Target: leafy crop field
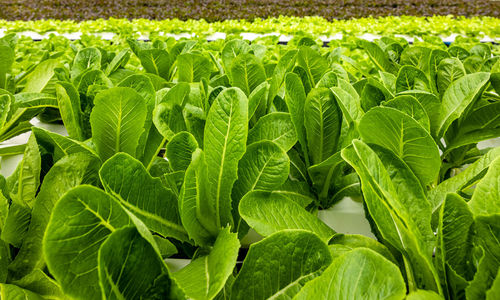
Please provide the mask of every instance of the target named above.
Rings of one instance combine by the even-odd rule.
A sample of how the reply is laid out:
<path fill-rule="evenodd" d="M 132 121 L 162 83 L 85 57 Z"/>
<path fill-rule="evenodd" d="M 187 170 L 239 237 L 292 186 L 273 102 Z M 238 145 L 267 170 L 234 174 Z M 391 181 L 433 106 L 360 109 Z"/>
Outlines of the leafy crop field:
<path fill-rule="evenodd" d="M 500 17 L 500 2 L 492 0 L 413 0 L 409 1 L 399 0 L 370 0 L 366 1 L 352 0 L 236 0 L 227 1 L 205 0 L 200 1 L 160 0 L 124 0 L 120 1 L 108 0 L 42 0 L 38 1 L 20 0 L 2 0 L 2 8 L 0 12 L 0 18 L 11 20 L 63 19 L 85 20 L 111 17 L 133 19 L 141 18 L 150 19 L 166 19 L 176 18 L 184 20 L 191 19 L 204 19 L 211 22 L 229 19 L 244 19 L 251 20 L 258 18 L 277 17 L 281 15 L 290 16 L 321 16 L 329 20 L 338 19 L 360 18 L 370 16 L 396 16 L 403 15 L 422 16 L 445 15 L 468 16 L 485 16 Z"/>
<path fill-rule="evenodd" d="M 122 36 L 138 37 L 142 34 L 154 37 L 162 33 L 182 33 L 193 34 L 199 37 L 207 37 L 215 33 L 236 34 L 247 32 L 265 34 L 275 33 L 288 35 L 305 34 L 316 36 L 324 35 L 328 37 L 338 34 L 349 35 L 361 35 L 369 33 L 383 35 L 434 36 L 447 36 L 455 34 L 471 37 L 480 37 L 500 38 L 500 19 L 492 17 L 466 17 L 443 16 L 421 17 L 404 16 L 398 17 L 390 16 L 386 17 L 336 20 L 329 21 L 321 17 L 310 17 L 280 16 L 276 18 L 256 19 L 252 21 L 243 20 L 228 20 L 217 22 L 208 22 L 204 20 L 188 20 L 184 21 L 177 19 L 156 20 L 138 19 L 131 20 L 123 19 L 105 19 L 77 22 L 70 20 L 11 21 L 0 20 L 0 27 L 5 33 L 14 32 L 33 31 L 37 33 L 55 32 L 60 33 L 78 33 L 87 34 L 103 32 L 117 33 Z"/>
<path fill-rule="evenodd" d="M 498 299 L 500 294 L 500 147 L 496 147 L 500 133 L 500 46 L 460 37 L 448 48 L 438 36 L 428 36 L 410 46 L 405 39 L 387 35 L 373 42 L 347 36 L 324 47 L 314 37 L 297 34 L 284 46 L 272 37 L 258 38 L 251 43 L 235 38 L 208 42 L 203 38 L 179 39 L 156 36 L 150 43 L 119 35 L 110 42 L 87 34 L 74 42 L 57 35 L 38 42 L 9 33 L 0 39 L 0 133 L 2 164 L 20 159 L 15 171 L 0 178 L 0 294 L 2 299 L 471 299 Z M 318 211 L 333 210 L 344 199 L 363 202 L 363 213 L 375 238 L 337 231 L 318 217 Z M 32 125 L 34 119 L 64 128 L 66 136 Z M 164 262 L 168 258 L 191 260 L 187 266 L 175 271 Z M 243 243 L 251 231 L 263 239 Z"/>

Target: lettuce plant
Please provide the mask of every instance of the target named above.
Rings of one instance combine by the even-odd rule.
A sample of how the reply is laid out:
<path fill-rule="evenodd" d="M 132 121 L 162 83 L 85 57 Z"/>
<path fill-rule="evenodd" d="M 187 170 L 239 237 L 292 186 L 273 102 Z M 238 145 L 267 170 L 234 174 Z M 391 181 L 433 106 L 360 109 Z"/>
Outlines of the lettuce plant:
<path fill-rule="evenodd" d="M 42 53 L 11 36 L 0 41 L 4 57 L 15 57 L 3 71 L 1 136 L 4 140 L 23 132 L 32 131 L 27 143 L 0 149 L 2 155 L 24 154 L 14 174 L 0 178 L 0 295 L 6 299 L 264 299 L 366 298 L 371 299 L 495 299 L 499 290 L 500 248 L 498 175 L 500 171 L 500 148 L 482 148 L 481 143 L 498 137 L 499 63 L 494 47 L 466 42 L 446 48 L 428 41 L 413 46 L 400 39 L 385 37 L 375 42 L 354 39 L 332 48 L 319 47 L 314 39 L 303 35 L 282 47 L 269 40 L 250 44 L 238 39 L 209 43 L 197 40 L 160 39 L 147 43 L 130 40 L 107 46 L 94 39 L 80 41 L 59 53 L 66 44 L 58 38 L 45 42 L 54 50 Z M 315 216 L 316 210 L 330 208 L 347 196 L 361 202 L 375 238 L 337 232 Z M 34 117 L 65 125 L 68 137 L 29 125 L 29 121 Z M 176 272 L 166 263 L 165 258 L 189 258 L 191 263 Z M 260 234 L 262 240 L 241 246 L 250 229 Z M 17 58 L 16 50 L 27 56 Z"/>

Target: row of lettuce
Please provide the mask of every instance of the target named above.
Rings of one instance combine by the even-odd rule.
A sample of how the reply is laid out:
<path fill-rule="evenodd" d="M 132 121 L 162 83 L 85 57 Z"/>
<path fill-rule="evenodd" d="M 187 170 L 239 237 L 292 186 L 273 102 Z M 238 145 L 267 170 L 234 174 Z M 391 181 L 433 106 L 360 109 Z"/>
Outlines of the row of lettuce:
<path fill-rule="evenodd" d="M 153 299 L 265 299 L 269 298 L 320 299 L 364 298 L 369 299 L 497 299 L 500 292 L 500 188 L 500 148 L 478 148 L 479 142 L 500 137 L 500 57 L 495 46 L 466 42 L 448 47 L 436 42 L 410 45 L 403 39 L 385 37 L 373 42 L 351 39 L 324 49 L 311 37 L 298 38 L 287 45 L 277 45 L 267 39 L 250 44 L 238 39 L 208 43 L 201 40 L 160 39 L 146 43 L 130 39 L 124 45 L 88 38 L 71 44 L 58 36 L 36 44 L 10 35 L 0 39 L 0 142 L 31 130 L 27 145 L 12 145 L 0 148 L 2 156 L 24 154 L 15 172 L 7 178 L 0 177 L 0 286 L 2 299 Z M 366 216 L 377 239 L 337 232 L 315 217 L 318 209 L 327 209 L 345 197 L 362 199 Z M 63 123 L 68 137 L 32 126 L 30 120 L 36 117 L 45 122 Z M 265 238 L 251 245 L 246 256 L 239 255 L 242 239 L 251 228 Z M 172 273 L 162 259 L 173 256 L 192 258 L 190 265 Z"/>
<path fill-rule="evenodd" d="M 281 16 L 276 18 L 245 20 L 228 20 L 216 22 L 208 22 L 203 19 L 199 20 L 189 19 L 185 21 L 177 19 L 154 20 L 142 19 L 129 20 L 112 18 L 78 22 L 71 20 L 56 20 L 14 21 L 0 20 L 0 28 L 7 32 L 33 31 L 39 33 L 51 32 L 66 33 L 80 32 L 84 33 L 111 32 L 129 36 L 144 34 L 153 36 L 159 32 L 172 33 L 188 33 L 203 37 L 219 32 L 236 34 L 244 32 L 261 33 L 259 34 L 274 33 L 293 35 L 300 33 L 331 36 L 336 34 L 355 35 L 361 35 L 368 33 L 383 35 L 390 35 L 399 34 L 411 36 L 421 36 L 430 35 L 447 36 L 454 34 L 481 38 L 485 36 L 492 38 L 500 37 L 500 19 L 492 17 L 467 17 L 444 16 L 423 17 L 405 16 L 396 17 L 392 16 L 375 18 L 343 19 L 329 21 L 321 17 L 301 17 Z"/>

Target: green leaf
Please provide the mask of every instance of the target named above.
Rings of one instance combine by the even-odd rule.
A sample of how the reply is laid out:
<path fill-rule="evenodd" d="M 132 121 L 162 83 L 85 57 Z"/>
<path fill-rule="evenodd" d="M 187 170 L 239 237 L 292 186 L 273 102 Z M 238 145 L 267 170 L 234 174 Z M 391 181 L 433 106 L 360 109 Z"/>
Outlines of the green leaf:
<path fill-rule="evenodd" d="M 180 299 L 176 285 L 169 277 L 167 267 L 156 250 L 138 231 L 135 227 L 129 226 L 117 230 L 111 233 L 107 239 L 103 242 L 99 250 L 98 261 L 99 285 L 100 285 L 103 299 Z"/>
<path fill-rule="evenodd" d="M 484 175 L 487 171 L 490 165 L 496 158 L 500 156 L 500 148 L 495 148 L 486 153 L 479 159 L 466 168 L 465 170 L 450 178 L 442 182 L 435 188 L 429 192 L 428 198 L 433 208 L 433 211 L 439 207 L 448 193 L 458 193 L 476 184 Z"/>
<path fill-rule="evenodd" d="M 214 207 L 209 206 L 208 195 L 208 188 L 207 184 L 208 178 L 207 168 L 205 160 L 205 156 L 201 149 L 197 149 L 193 154 L 191 163 L 185 173 L 184 181 L 179 194 L 179 212 L 182 223 L 188 234 L 189 238 L 193 239 L 196 245 L 209 245 L 214 241 L 217 234 L 218 228 L 216 223 Z"/>
<path fill-rule="evenodd" d="M 203 78 L 209 78 L 211 74 L 212 66 L 209 60 L 205 57 L 201 55 L 190 53 L 184 53 L 177 56 L 177 62 L 178 74 L 179 82 L 199 82 Z"/>
<path fill-rule="evenodd" d="M 6 74 L 10 72 L 11 70 L 12 65 L 15 59 L 15 54 L 14 49 L 6 45 L 0 45 L 0 88 L 5 88 L 6 86 Z"/>
<path fill-rule="evenodd" d="M 78 92 L 75 87 L 71 83 L 65 82 L 60 82 L 56 85 L 57 101 L 58 105 L 60 114 L 69 137 L 75 139 L 79 141 L 84 141 L 84 136 L 82 122 L 82 112 L 80 106 L 80 96 Z"/>
<path fill-rule="evenodd" d="M 487 291 L 486 296 L 486 300 L 493 300 L 498 298 L 499 296 L 500 298 L 500 268 L 499 271 L 496 276 L 491 288 Z"/>
<path fill-rule="evenodd" d="M 106 160 L 118 152 L 124 152 L 131 155 L 135 155 L 140 136 L 144 130 L 143 128 L 146 117 L 146 105 L 145 101 L 135 90 L 125 87 L 116 87 L 100 92 L 95 99 L 95 106 L 91 113 L 90 120 L 92 128 L 92 140 L 96 147 L 98 153 L 102 160 Z"/>
<path fill-rule="evenodd" d="M 304 122 L 307 136 L 308 150 L 313 164 L 317 164 L 325 160 L 337 151 L 337 146 L 339 139 L 342 120 L 342 113 L 335 100 L 331 91 L 325 88 L 316 88 L 311 90 L 307 97 L 304 108 Z"/>
<path fill-rule="evenodd" d="M 412 96 L 408 95 L 400 95 L 384 103 L 384 106 L 394 108 L 406 114 L 414 119 L 425 129 L 430 133 L 430 123 L 429 118 L 424 108 L 416 98 Z"/>
<path fill-rule="evenodd" d="M 248 136 L 247 144 L 251 144 L 257 142 L 266 140 L 274 142 L 287 152 L 297 143 L 297 137 L 293 122 L 289 113 L 279 112 L 275 112 L 266 115 L 259 119 L 255 126 L 249 131 Z"/>
<path fill-rule="evenodd" d="M 477 239 L 477 244 L 482 247 L 484 254 L 480 262 L 473 280 L 470 283 L 466 290 L 467 299 L 485 299 L 486 293 L 493 285 L 500 266 L 500 213 L 488 216 L 479 216 L 475 218 L 475 227 Z"/>
<path fill-rule="evenodd" d="M 280 59 L 275 67 L 272 75 L 270 80 L 269 95 L 269 101 L 272 101 L 278 93 L 281 87 L 284 82 L 288 72 L 291 72 L 294 65 L 295 65 L 298 51 L 293 49 L 286 52 Z"/>
<path fill-rule="evenodd" d="M 22 300 L 20 299 L 29 300 L 45 300 L 42 296 L 12 284 L 10 284 L 0 283 L 0 297 L 3 299 Z"/>
<path fill-rule="evenodd" d="M 32 127 L 33 134 L 34 134 L 39 145 L 52 154 L 52 158 L 55 163 L 60 159 L 70 154 L 84 152 L 97 158 L 97 153 L 96 153 L 84 143 L 76 141 L 64 136 L 49 131 L 42 128 L 37 127 Z"/>
<path fill-rule="evenodd" d="M 173 137 L 171 141 L 167 144 L 166 149 L 166 156 L 172 169 L 175 171 L 185 171 L 188 167 L 191 162 L 193 152 L 198 148 L 198 144 L 196 140 L 193 135 L 188 132 L 183 131 L 177 134 Z"/>
<path fill-rule="evenodd" d="M 452 58 L 446 58 L 442 60 L 439 64 L 437 69 L 436 80 L 437 86 L 439 93 L 443 95 L 451 83 L 462 77 L 466 74 L 464 67 L 461 61 L 458 58 L 454 57 Z"/>
<path fill-rule="evenodd" d="M 364 115 L 359 124 L 359 132 L 362 138 L 365 142 L 380 145 L 390 150 L 406 163 L 418 177 L 424 187 L 437 179 L 441 163 L 438 147 L 429 133 L 416 120 L 404 113 L 389 107 L 377 107 L 372 109 Z M 375 129 L 378 134 L 373 134 Z"/>
<path fill-rule="evenodd" d="M 299 142 L 304 153 L 307 153 L 306 132 L 304 124 L 304 107 L 306 100 L 306 94 L 302 82 L 300 78 L 297 74 L 293 73 L 288 73 L 285 78 L 285 99 L 290 115 L 290 117 L 295 128 L 297 138 Z M 306 164 L 308 164 L 309 159 L 306 155 Z"/>
<path fill-rule="evenodd" d="M 75 56 L 70 72 L 71 78 L 73 79 L 77 77 L 85 71 L 90 70 L 99 70 L 101 67 L 101 63 L 102 57 L 101 53 L 98 49 L 94 48 L 85 48 L 77 52 Z"/>
<path fill-rule="evenodd" d="M 101 190 L 91 186 L 81 185 L 67 192 L 55 205 L 44 237 L 43 247 L 47 265 L 51 273 L 60 284 L 65 294 L 77 299 L 101 299 L 101 292 L 99 287 L 98 268 L 98 251 L 100 246 L 111 233 L 124 226 L 131 224 L 130 218 L 126 211 L 122 208 L 119 202 Z"/>
<path fill-rule="evenodd" d="M 298 65 L 304 69 L 311 87 L 314 87 L 319 81 L 323 75 L 323 74 L 327 72 L 329 68 L 327 60 L 318 53 L 318 52 L 307 46 L 301 46 L 298 53 L 297 60 Z"/>
<path fill-rule="evenodd" d="M 237 175 L 237 164 L 245 152 L 248 129 L 248 104 L 247 99 L 241 90 L 234 88 L 230 88 L 221 92 L 215 100 L 209 111 L 205 128 L 204 143 L 204 148 L 208 173 L 208 204 L 215 213 L 215 220 L 218 228 L 225 227 L 227 224 L 234 225 L 231 212 L 231 193 L 232 187 Z"/>
<path fill-rule="evenodd" d="M 227 42 L 221 52 L 221 58 L 225 69 L 227 73 L 230 73 L 231 66 L 234 59 L 239 55 L 248 53 L 251 49 L 247 42 L 241 40 L 235 39 L 236 40 L 231 40 Z"/>
<path fill-rule="evenodd" d="M 238 55 L 234 60 L 233 58 L 230 69 L 230 72 L 232 80 L 232 86 L 240 88 L 245 94 L 245 95 L 249 96 L 254 89 L 266 80 L 266 75 L 265 70 L 261 62 L 257 58 L 256 56 L 248 53 Z"/>
<path fill-rule="evenodd" d="M 25 275 L 37 268 L 43 269 L 45 265 L 42 249 L 42 242 L 45 231 L 47 227 L 52 210 L 57 200 L 65 194 L 68 190 L 81 184 L 88 184 L 97 185 L 99 181 L 98 175 L 98 171 L 100 164 L 98 158 L 85 152 L 68 155 L 57 161 L 45 176 L 33 206 L 32 215 L 28 230 L 19 251 L 14 260 L 8 268 L 17 279 Z"/>
<path fill-rule="evenodd" d="M 330 189 L 333 181 L 338 179 L 338 176 L 340 171 L 339 169 L 342 163 L 344 162 L 339 151 L 325 160 L 308 168 L 308 172 L 312 181 L 313 185 L 316 189 L 319 197 L 323 199 L 328 198 Z"/>
<path fill-rule="evenodd" d="M 356 171 L 360 178 L 363 195 L 368 210 L 383 239 L 401 252 L 409 262 L 410 279 L 420 288 L 434 290 L 439 292 L 440 288 L 435 271 L 430 261 L 434 244 L 434 237 L 431 227 L 431 207 L 425 200 L 424 192 L 417 179 L 406 165 L 391 152 L 378 147 L 377 153 L 361 141 L 355 139 L 352 146 L 342 150 L 342 156 Z"/>
<path fill-rule="evenodd" d="M 106 75 L 108 76 L 126 65 L 130 58 L 130 50 L 128 49 L 123 49 L 115 55 L 115 56 L 107 66 L 105 72 Z"/>
<path fill-rule="evenodd" d="M 2 95 L 3 91 L 1 89 L 0 92 L 0 129 L 2 129 L 7 121 L 12 104 L 13 104 L 14 98 L 11 94 L 5 91 L 7 93 L 3 94 Z"/>
<path fill-rule="evenodd" d="M 331 265 L 318 277 L 308 282 L 294 299 L 393 299 L 401 299 L 405 297 L 406 293 L 406 286 L 403 278 L 397 266 L 392 263 L 381 255 L 369 249 L 360 248 L 351 251 L 333 261 Z"/>
<path fill-rule="evenodd" d="M 403 92 L 409 90 L 418 90 L 429 91 L 429 82 L 424 72 L 417 68 L 412 66 L 407 65 L 400 68 L 396 81 L 396 92 L 398 93 Z"/>
<path fill-rule="evenodd" d="M 180 288 L 184 290 L 190 299 L 213 299 L 221 291 L 229 277 L 232 274 L 236 264 L 240 243 L 235 233 L 230 233 L 229 228 L 224 228 L 219 234 L 212 249 L 208 255 L 197 258 L 188 265 L 179 271 L 173 274 L 174 279 L 178 282 Z"/>
<path fill-rule="evenodd" d="M 148 49 L 139 51 L 137 56 L 140 60 L 141 64 L 146 71 L 146 72 L 154 74 L 159 76 L 169 81 L 171 74 L 171 68 L 173 63 L 173 59 L 169 53 L 165 50 L 157 49 Z"/>
<path fill-rule="evenodd" d="M 51 277 L 38 268 L 33 271 L 22 278 L 18 280 L 13 280 L 9 282 L 19 287 L 28 290 L 37 294 L 41 296 L 45 299 L 68 299 L 62 292 L 61 288 L 58 283 L 54 281 Z"/>
<path fill-rule="evenodd" d="M 100 169 L 99 174 L 105 190 L 119 199 L 121 204 L 139 218 L 150 230 L 158 233 L 165 237 L 173 237 L 182 241 L 187 240 L 187 236 L 186 232 L 180 224 L 177 205 L 177 199 L 173 193 L 165 188 L 159 178 L 153 178 L 139 161 L 127 154 L 123 153 L 118 153 L 105 162 Z"/>
<path fill-rule="evenodd" d="M 331 253 L 334 257 L 338 257 L 350 251 L 360 248 L 367 248 L 374 251 L 383 256 L 383 257 L 397 265 L 397 262 L 393 255 L 388 248 L 374 239 L 362 235 L 350 234 L 343 234 L 337 233 L 329 242 L 329 248 L 331 249 Z M 342 246 L 342 252 L 340 247 L 334 247 L 336 246 Z M 334 246 L 333 251 L 332 250 L 332 246 Z"/>
<path fill-rule="evenodd" d="M 339 107 L 341 108 L 343 115 L 348 123 L 350 127 L 354 121 L 359 121 L 364 113 L 361 107 L 360 99 L 358 94 L 349 82 L 339 79 L 339 86 L 331 88 L 331 90 L 336 100 Z"/>
<path fill-rule="evenodd" d="M 263 236 L 268 236 L 283 229 L 301 229 L 313 232 L 319 236 L 322 240 L 327 241 L 336 233 L 333 230 L 315 216 L 310 213 L 297 203 L 277 193 L 272 193 L 261 191 L 253 191 L 245 195 L 240 201 L 239 210 L 241 217 L 247 222 L 250 227 Z"/>
<path fill-rule="evenodd" d="M 390 73 L 395 74 L 398 72 L 398 68 L 394 63 L 390 61 L 388 57 L 380 47 L 375 43 L 360 39 L 357 41 L 358 45 L 366 51 L 370 59 L 375 65 L 379 70 Z"/>
<path fill-rule="evenodd" d="M 54 69 L 56 68 L 63 67 L 59 59 L 48 59 L 38 64 L 30 75 L 28 75 L 26 79 L 26 83 L 22 92 L 42 92 L 47 86 L 49 82 L 54 76 Z"/>
<path fill-rule="evenodd" d="M 485 176 L 480 180 L 475 189 L 472 198 L 468 203 L 470 209 L 475 216 L 482 215 L 500 214 L 500 202 L 497 200 L 500 199 L 500 158 L 497 158 L 491 163 Z"/>
<path fill-rule="evenodd" d="M 442 99 L 442 103 L 440 111 L 440 121 L 436 133 L 437 137 L 441 137 L 445 134 L 452 122 L 461 117 L 468 107 L 474 103 L 482 93 L 488 82 L 490 77 L 488 73 L 481 72 L 467 75 L 451 83 L 445 92 Z"/>
<path fill-rule="evenodd" d="M 448 285 L 449 293 L 452 298 L 456 297 L 464 292 L 454 280 L 447 268 L 451 268 L 453 273 L 461 277 L 461 280 L 471 280 L 475 272 L 475 268 L 472 261 L 473 245 L 472 237 L 474 220 L 472 214 L 465 201 L 459 196 L 455 194 L 448 194 L 439 212 L 439 220 L 437 234 L 438 240 L 436 250 L 436 264 L 444 286 Z"/>
<path fill-rule="evenodd" d="M 410 292 L 406 298 L 406 300 L 442 300 L 443 298 L 439 295 L 432 291 L 424 290 L 415 290 L 417 291 Z"/>
<path fill-rule="evenodd" d="M 273 298 L 290 299 L 296 295 L 305 283 L 319 275 L 323 269 L 331 263 L 331 258 L 327 245 L 315 235 L 309 232 L 300 230 L 285 230 L 274 234 L 257 243 L 251 245 L 242 267 L 232 287 L 231 299 L 265 299 Z"/>
<path fill-rule="evenodd" d="M 35 136 L 31 135 L 24 153 L 23 158 L 20 164 L 17 195 L 15 193 L 15 200 L 20 204 L 25 205 L 30 208 L 32 208 L 38 188 L 40 184 L 41 161 L 41 157 L 38 145 Z"/>

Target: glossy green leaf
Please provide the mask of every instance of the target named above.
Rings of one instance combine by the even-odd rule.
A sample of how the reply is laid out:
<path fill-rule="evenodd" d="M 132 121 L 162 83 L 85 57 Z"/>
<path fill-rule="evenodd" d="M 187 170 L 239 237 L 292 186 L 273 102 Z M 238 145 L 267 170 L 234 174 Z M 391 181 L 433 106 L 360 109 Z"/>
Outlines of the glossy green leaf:
<path fill-rule="evenodd" d="M 111 233 L 124 226 L 131 224 L 130 217 L 117 201 L 101 190 L 90 186 L 81 185 L 67 192 L 55 205 L 44 237 L 43 246 L 45 258 L 50 272 L 60 284 L 65 294 L 76 299 L 101 299 L 101 292 L 99 287 L 98 268 L 98 251 L 100 246 Z"/>
<path fill-rule="evenodd" d="M 430 123 L 429 118 L 425 110 L 425 109 L 415 97 L 408 95 L 400 95 L 384 103 L 384 106 L 391 107 L 396 109 L 408 115 L 417 121 L 423 127 L 430 133 Z"/>
<path fill-rule="evenodd" d="M 358 44 L 366 51 L 370 59 L 375 65 L 379 70 L 394 74 L 396 74 L 398 70 L 394 63 L 389 60 L 388 57 L 380 47 L 376 43 L 363 40 L 358 40 Z"/>
<path fill-rule="evenodd" d="M 309 232 L 300 230 L 285 230 L 274 234 L 257 243 L 251 245 L 242 267 L 232 287 L 231 299 L 248 299 L 249 295 L 253 299 L 267 299 L 271 298 L 290 299 L 296 295 L 305 283 L 319 275 L 323 269 L 330 264 L 331 258 L 327 246 L 315 235 Z"/>
<path fill-rule="evenodd" d="M 440 120 L 439 125 L 437 128 L 436 135 L 441 137 L 445 134 L 452 122 L 461 117 L 465 110 L 476 101 L 483 91 L 491 76 L 487 73 L 476 73 L 467 75 L 451 83 L 443 95 L 440 113 Z"/>
<path fill-rule="evenodd" d="M 403 278 L 397 266 L 392 263 L 381 255 L 369 249 L 360 248 L 351 251 L 333 261 L 331 265 L 318 277 L 308 282 L 294 299 L 401 299 L 405 297 L 406 293 L 406 286 Z"/>
<path fill-rule="evenodd" d="M 199 82 L 203 78 L 209 78 L 211 73 L 212 66 L 209 60 L 205 57 L 201 55 L 190 53 L 184 53 L 177 56 L 177 60 L 178 76 L 180 82 Z"/>
<path fill-rule="evenodd" d="M 108 238 L 104 241 L 99 249 L 98 260 L 99 286 L 100 285 L 103 299 L 136 299 L 140 298 L 147 299 L 183 299 L 180 295 L 175 283 L 170 279 L 167 268 L 160 256 L 153 246 L 138 231 L 135 227 L 131 226 L 118 229 L 111 233 Z"/>
<path fill-rule="evenodd" d="M 99 155 L 104 161 L 119 152 L 124 152 L 131 155 L 135 155 L 140 136 L 144 130 L 143 128 L 146 117 L 146 104 L 144 99 L 133 89 L 124 87 L 116 87 L 100 92 L 95 99 L 95 106 L 91 113 L 90 120 L 92 128 L 92 139 Z"/>
<path fill-rule="evenodd" d="M 62 120 L 66 129 L 68 133 L 68 136 L 79 141 L 84 141 L 84 135 L 82 125 L 82 113 L 80 105 L 80 96 L 77 91 L 75 87 L 71 83 L 65 82 L 60 82 L 56 85 L 57 101 Z"/>
<path fill-rule="evenodd" d="M 201 149 L 197 149 L 193 154 L 191 162 L 185 173 L 184 182 L 179 193 L 179 213 L 182 223 L 190 238 L 194 241 L 196 245 L 207 245 L 212 243 L 215 239 L 218 229 L 215 218 L 216 215 L 213 207 L 209 206 L 208 195 L 208 187 L 206 184 L 208 177 L 205 155 Z"/>
<path fill-rule="evenodd" d="M 499 203 L 500 195 L 500 158 L 497 158 L 489 165 L 488 170 L 484 177 L 479 182 L 476 186 L 472 199 L 468 203 L 472 212 L 475 216 L 482 215 L 500 214 L 500 201 Z"/>
<path fill-rule="evenodd" d="M 231 61 L 230 73 L 232 77 L 232 86 L 240 88 L 245 94 L 245 95 L 249 96 L 254 89 L 266 80 L 266 76 L 264 68 L 262 64 L 256 57 L 256 56 L 249 53 L 241 54 Z"/>
<path fill-rule="evenodd" d="M 215 214 L 215 220 L 218 228 L 224 227 L 228 224 L 233 225 L 231 210 L 231 193 L 232 187 L 237 175 L 237 164 L 245 152 L 246 148 L 246 142 L 248 131 L 248 104 L 247 99 L 241 90 L 234 88 L 230 88 L 221 92 L 215 100 L 209 111 L 205 128 L 204 144 L 204 148 L 208 173 L 208 204 Z"/>
<path fill-rule="evenodd" d="M 305 70 L 310 86 L 313 87 L 317 84 L 323 75 L 328 69 L 328 64 L 327 60 L 318 53 L 318 52 L 307 46 L 301 46 L 298 53 L 297 58 L 297 64 Z"/>
<path fill-rule="evenodd" d="M 187 296 L 191 299 L 214 299 L 222 289 L 235 267 L 240 243 L 235 233 L 230 233 L 229 227 L 220 232 L 209 254 L 205 256 L 197 258 L 188 265 L 179 271 L 173 274 L 174 279 L 178 282 L 179 286 L 185 291 Z"/>
<path fill-rule="evenodd" d="M 245 195 L 240 201 L 239 210 L 241 217 L 247 222 L 250 227 L 263 236 L 268 236 L 283 229 L 301 229 L 313 232 L 319 236 L 322 240 L 327 241 L 335 234 L 335 231 L 329 227 L 294 201 L 288 199 L 280 194 L 261 191 L 254 191 Z"/>
<path fill-rule="evenodd" d="M 75 56 L 73 63 L 71 67 L 70 74 L 73 79 L 77 77 L 85 71 L 90 70 L 97 70 L 101 68 L 101 62 L 102 58 L 101 53 L 98 49 L 94 48 L 85 48 L 77 52 Z"/>
<path fill-rule="evenodd" d="M 297 137 L 293 122 L 289 113 L 279 112 L 274 112 L 266 115 L 259 119 L 255 126 L 249 131 L 247 143 L 250 144 L 261 141 L 265 141 L 265 140 L 274 142 L 287 152 L 297 143 Z"/>
<path fill-rule="evenodd" d="M 360 121 L 358 129 L 362 138 L 365 142 L 377 144 L 390 150 L 406 163 L 412 170 L 424 186 L 436 180 L 440 167 L 441 161 L 438 148 L 429 132 L 414 119 L 406 114 L 390 107 L 376 107 L 367 112 Z M 377 134 L 373 135 L 373 130 L 377 130 Z"/>
<path fill-rule="evenodd" d="M 185 171 L 188 167 L 191 162 L 193 152 L 198 148 L 198 144 L 196 140 L 193 135 L 188 132 L 180 132 L 173 137 L 171 141 L 167 145 L 165 154 L 169 161 L 171 168 L 175 171 Z"/>
<path fill-rule="evenodd" d="M 26 83 L 24 87 L 23 92 L 42 92 L 47 86 L 49 82 L 54 76 L 54 69 L 56 68 L 63 67 L 59 59 L 48 59 L 38 64 L 30 75 L 28 75 L 26 79 Z"/>
<path fill-rule="evenodd" d="M 306 131 L 304 124 L 304 107 L 306 100 L 306 94 L 300 78 L 299 76 L 294 73 L 288 73 L 285 78 L 285 99 L 290 115 L 290 117 L 295 128 L 296 133 L 298 141 L 301 145 L 303 152 L 307 152 Z M 308 162 L 308 157 L 306 157 L 306 162 Z"/>
<path fill-rule="evenodd" d="M 331 91 L 325 88 L 315 88 L 309 93 L 306 100 L 304 108 L 304 122 L 307 136 L 308 150 L 313 164 L 317 164 L 325 160 L 337 151 L 338 142 L 340 134 L 342 119 L 342 113 L 335 100 Z"/>
<path fill-rule="evenodd" d="M 396 81 L 396 92 L 398 93 L 403 92 L 409 90 L 418 90 L 429 91 L 429 82 L 427 77 L 423 71 L 417 68 L 412 66 L 407 65 L 400 68 Z"/>
<path fill-rule="evenodd" d="M 436 80 L 438 91 L 443 95 L 451 83 L 457 80 L 465 75 L 465 70 L 461 61 L 458 58 L 455 57 L 451 58 L 447 58 L 442 60 L 439 64 L 437 69 Z"/>
<path fill-rule="evenodd" d="M 118 153 L 105 162 L 102 166 L 99 172 L 101 180 L 106 191 L 115 196 L 119 199 L 121 204 L 139 218 L 151 230 L 160 234 L 165 237 L 173 237 L 180 240 L 187 240 L 187 236 L 184 229 L 180 224 L 177 206 L 177 200 L 174 194 L 163 186 L 160 179 L 152 177 L 141 163 L 129 155 L 122 153 Z"/>
<path fill-rule="evenodd" d="M 99 181 L 98 175 L 98 171 L 100 163 L 98 158 L 88 153 L 83 152 L 79 153 L 69 154 L 56 162 L 45 176 L 33 206 L 29 228 L 18 253 L 9 268 L 15 278 L 19 278 L 30 273 L 32 271 L 37 268 L 43 269 L 45 265 L 42 249 L 42 242 L 45 230 L 47 227 L 52 210 L 57 200 L 65 194 L 68 190 L 81 184 L 88 184 L 97 185 Z"/>

